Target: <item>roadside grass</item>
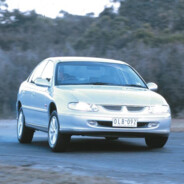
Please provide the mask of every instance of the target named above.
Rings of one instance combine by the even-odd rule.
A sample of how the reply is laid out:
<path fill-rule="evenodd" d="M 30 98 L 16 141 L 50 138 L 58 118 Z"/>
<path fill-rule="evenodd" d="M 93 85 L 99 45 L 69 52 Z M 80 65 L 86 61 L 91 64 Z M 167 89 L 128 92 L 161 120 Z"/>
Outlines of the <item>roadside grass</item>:
<path fill-rule="evenodd" d="M 0 184 L 10 184 L 8 183 L 15 184 L 86 184 L 113 184 L 117 184 L 117 182 L 112 180 L 112 179 L 101 177 L 83 176 L 75 175 L 68 173 L 63 173 L 55 171 L 49 170 L 43 170 L 31 168 L 27 167 L 19 166 L 6 165 L 0 164 Z"/>

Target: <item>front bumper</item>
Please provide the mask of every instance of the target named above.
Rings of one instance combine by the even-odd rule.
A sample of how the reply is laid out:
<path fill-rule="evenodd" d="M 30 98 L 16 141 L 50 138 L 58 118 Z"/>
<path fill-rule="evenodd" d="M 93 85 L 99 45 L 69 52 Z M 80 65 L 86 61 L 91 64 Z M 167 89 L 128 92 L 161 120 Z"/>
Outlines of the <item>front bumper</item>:
<path fill-rule="evenodd" d="M 67 113 L 63 114 L 59 114 L 58 116 L 60 124 L 60 132 L 64 134 L 79 135 L 85 135 L 104 136 L 108 136 L 129 137 L 136 137 L 157 136 L 155 135 L 162 136 L 168 136 L 170 132 L 171 120 L 171 116 L 167 115 L 158 115 L 160 116 L 152 115 L 144 115 L 146 116 L 134 114 L 136 115 L 124 115 L 124 116 L 116 114 L 113 115 L 111 114 L 102 115 L 93 113 Z M 116 117 L 129 118 L 136 118 L 138 123 L 138 127 L 134 128 L 118 128 L 112 127 L 112 119 Z M 155 123 L 158 124 L 154 127 L 149 127 L 150 122 L 151 123 Z M 97 123 L 92 123 L 90 122 L 95 122 Z"/>

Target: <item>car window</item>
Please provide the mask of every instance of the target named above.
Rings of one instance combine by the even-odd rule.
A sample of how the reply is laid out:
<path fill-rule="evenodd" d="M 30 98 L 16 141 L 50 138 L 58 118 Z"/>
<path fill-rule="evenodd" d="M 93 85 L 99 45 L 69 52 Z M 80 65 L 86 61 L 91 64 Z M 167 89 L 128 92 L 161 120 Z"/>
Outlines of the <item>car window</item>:
<path fill-rule="evenodd" d="M 111 85 L 126 86 L 139 87 L 146 88 L 146 86 L 144 82 L 139 76 L 132 68 L 127 65 L 122 64 L 97 62 L 62 62 L 57 65 L 56 74 L 56 85 L 91 85 L 89 84 L 96 85 Z"/>
<path fill-rule="evenodd" d="M 124 81 L 125 85 L 132 85 L 130 84 L 141 86 L 143 85 L 144 86 L 142 79 L 141 81 L 140 79 L 134 70 L 130 67 L 126 67 L 126 69 L 124 68 L 125 69 L 120 69 L 122 78 Z"/>
<path fill-rule="evenodd" d="M 40 63 L 34 70 L 32 74 L 29 79 L 29 82 L 34 83 L 36 78 L 42 77 L 41 76 L 41 75 L 47 63 L 47 61 L 44 61 Z"/>
<path fill-rule="evenodd" d="M 44 69 L 42 73 L 41 78 L 46 79 L 50 82 L 53 76 L 53 68 L 54 66 L 52 61 L 49 61 Z"/>

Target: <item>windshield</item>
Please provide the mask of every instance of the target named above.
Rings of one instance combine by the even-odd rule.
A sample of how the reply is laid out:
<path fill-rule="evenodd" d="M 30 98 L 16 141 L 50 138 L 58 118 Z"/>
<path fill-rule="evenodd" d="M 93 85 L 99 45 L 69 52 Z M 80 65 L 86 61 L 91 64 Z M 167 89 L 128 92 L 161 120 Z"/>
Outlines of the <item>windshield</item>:
<path fill-rule="evenodd" d="M 104 62 L 60 62 L 62 63 L 58 63 L 56 71 L 56 85 L 108 85 L 127 86 L 138 87 L 147 88 L 144 82 L 143 81 L 135 71 L 130 67 L 124 64 L 108 63 Z"/>

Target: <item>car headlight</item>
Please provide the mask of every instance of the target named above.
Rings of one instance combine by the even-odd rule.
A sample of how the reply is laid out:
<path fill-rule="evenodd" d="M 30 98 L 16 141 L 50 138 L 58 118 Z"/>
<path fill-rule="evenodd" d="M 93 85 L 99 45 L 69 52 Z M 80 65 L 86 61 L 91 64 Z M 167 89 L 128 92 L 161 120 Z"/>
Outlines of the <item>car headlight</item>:
<path fill-rule="evenodd" d="M 149 113 L 157 114 L 170 113 L 170 109 L 168 105 L 158 105 L 154 106 L 150 106 L 148 109 Z"/>
<path fill-rule="evenodd" d="M 68 108 L 73 110 L 86 111 L 97 112 L 98 111 L 98 107 L 94 104 L 90 104 L 83 102 L 72 102 L 68 104 Z"/>

